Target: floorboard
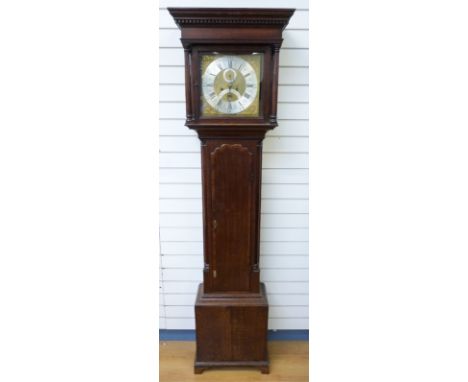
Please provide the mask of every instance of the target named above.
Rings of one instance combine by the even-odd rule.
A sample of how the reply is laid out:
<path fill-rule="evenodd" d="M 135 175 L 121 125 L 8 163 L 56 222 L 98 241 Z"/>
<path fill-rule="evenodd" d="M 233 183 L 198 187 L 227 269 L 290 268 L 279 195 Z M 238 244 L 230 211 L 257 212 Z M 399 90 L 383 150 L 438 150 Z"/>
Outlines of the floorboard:
<path fill-rule="evenodd" d="M 195 350 L 195 342 L 191 341 L 160 341 L 160 382 L 187 382 L 196 381 L 219 382 L 243 382 L 247 381 L 252 382 L 258 381 L 279 382 L 308 382 L 308 341 L 269 341 L 270 373 L 267 375 L 261 374 L 259 370 L 245 368 L 208 370 L 200 375 L 193 374 L 193 366 Z"/>

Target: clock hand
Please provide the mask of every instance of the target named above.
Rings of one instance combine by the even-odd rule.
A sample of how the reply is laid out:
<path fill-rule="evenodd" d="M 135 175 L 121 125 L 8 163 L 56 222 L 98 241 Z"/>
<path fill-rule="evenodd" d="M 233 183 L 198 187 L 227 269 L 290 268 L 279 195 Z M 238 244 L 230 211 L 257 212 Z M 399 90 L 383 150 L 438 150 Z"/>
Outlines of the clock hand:
<path fill-rule="evenodd" d="M 234 89 L 230 89 L 230 93 L 231 93 L 235 95 L 240 99 L 242 96 L 238 91 Z"/>
<path fill-rule="evenodd" d="M 226 94 L 230 93 L 230 90 L 229 89 L 225 89 L 223 90 L 218 94 L 218 98 L 221 98 Z"/>

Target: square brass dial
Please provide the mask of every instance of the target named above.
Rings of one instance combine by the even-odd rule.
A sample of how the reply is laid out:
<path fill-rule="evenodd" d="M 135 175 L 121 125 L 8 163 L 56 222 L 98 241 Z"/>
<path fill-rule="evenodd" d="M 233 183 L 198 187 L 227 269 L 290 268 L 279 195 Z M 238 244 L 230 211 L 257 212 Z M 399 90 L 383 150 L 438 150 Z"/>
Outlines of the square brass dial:
<path fill-rule="evenodd" d="M 218 116 L 229 117 L 258 117 L 260 114 L 260 94 L 262 79 L 263 53 L 241 54 L 229 54 L 211 53 L 201 55 L 201 81 L 202 85 L 201 90 L 201 115 L 204 117 L 214 117 Z"/>

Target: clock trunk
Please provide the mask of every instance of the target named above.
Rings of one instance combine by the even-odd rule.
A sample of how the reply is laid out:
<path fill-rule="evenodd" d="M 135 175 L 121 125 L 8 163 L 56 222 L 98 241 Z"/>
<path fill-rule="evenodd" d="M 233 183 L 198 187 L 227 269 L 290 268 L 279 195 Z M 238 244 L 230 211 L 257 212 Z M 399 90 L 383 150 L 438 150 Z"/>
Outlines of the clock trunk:
<path fill-rule="evenodd" d="M 246 292 L 259 293 L 258 249 L 259 225 L 258 212 L 260 208 L 260 174 L 261 142 L 254 139 L 250 140 L 231 140 L 207 139 L 202 147 L 203 188 L 204 204 L 205 255 L 204 292 Z"/>

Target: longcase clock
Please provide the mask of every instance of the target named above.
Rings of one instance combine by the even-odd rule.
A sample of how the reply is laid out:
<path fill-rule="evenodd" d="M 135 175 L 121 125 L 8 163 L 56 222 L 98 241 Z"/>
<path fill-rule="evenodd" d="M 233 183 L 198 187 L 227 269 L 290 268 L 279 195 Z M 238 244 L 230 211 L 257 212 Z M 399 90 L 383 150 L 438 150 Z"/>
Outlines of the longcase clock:
<path fill-rule="evenodd" d="M 280 46 L 282 42 L 282 33 L 294 11 L 289 9 L 168 8 L 180 30 L 185 58 L 186 126 L 197 131 L 201 144 L 204 244 L 203 283 L 199 286 L 195 305 L 196 339 L 195 373 L 214 367 L 250 366 L 259 368 L 264 373 L 270 372 L 267 348 L 268 304 L 265 286 L 260 280 L 259 262 L 262 141 L 267 131 L 277 126 L 277 95 Z"/>

